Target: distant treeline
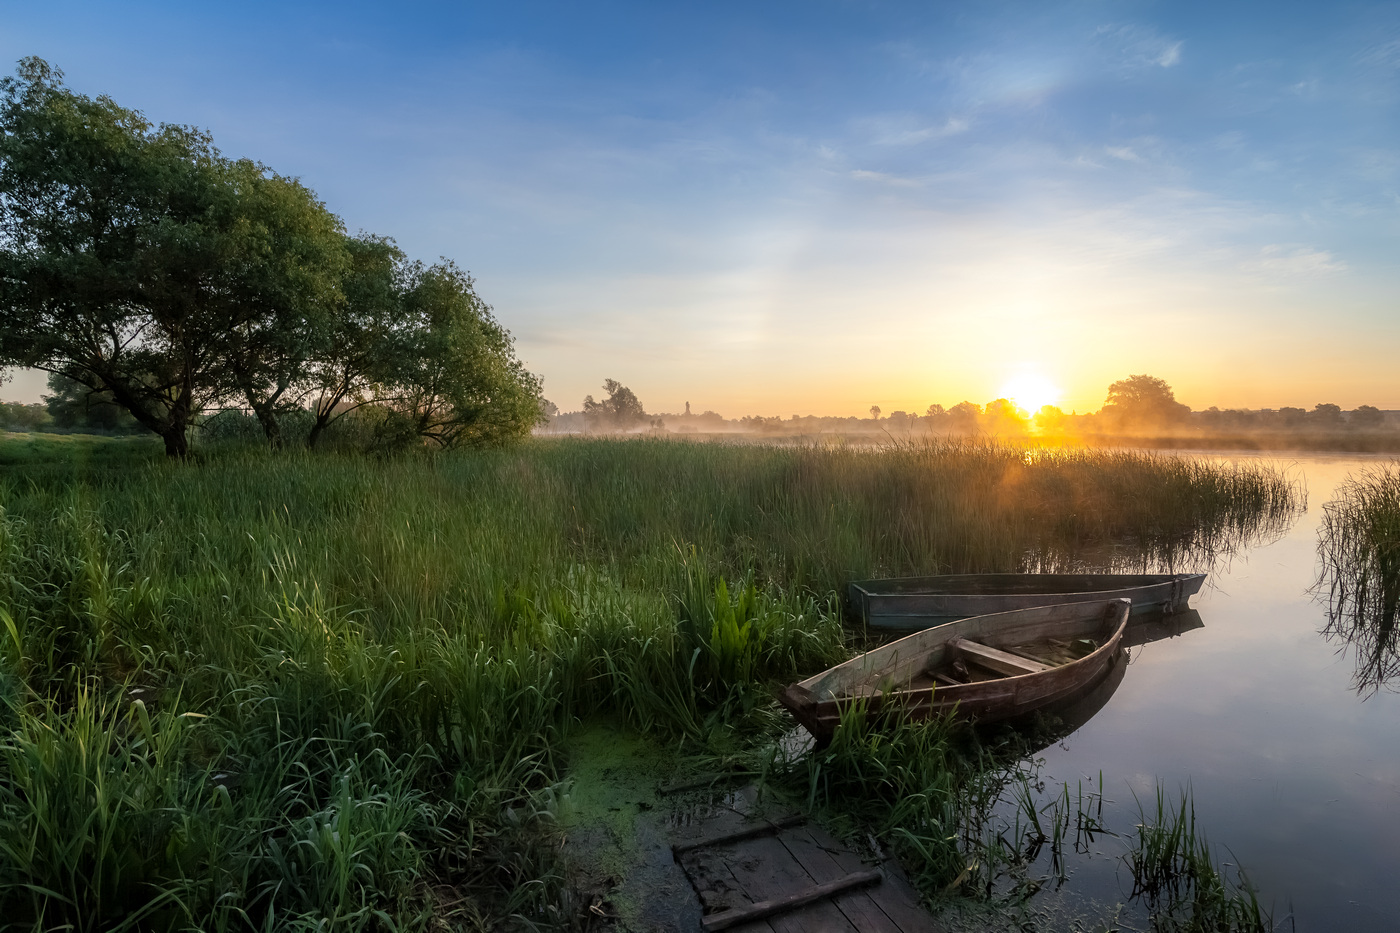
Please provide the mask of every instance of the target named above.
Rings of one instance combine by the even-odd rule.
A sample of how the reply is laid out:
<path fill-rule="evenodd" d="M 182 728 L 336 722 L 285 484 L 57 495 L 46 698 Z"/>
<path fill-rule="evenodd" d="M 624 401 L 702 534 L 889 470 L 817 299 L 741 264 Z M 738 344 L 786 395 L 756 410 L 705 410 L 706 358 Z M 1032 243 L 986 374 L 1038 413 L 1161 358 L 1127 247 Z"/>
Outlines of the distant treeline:
<path fill-rule="evenodd" d="M 1036 436 L 1086 440 L 1127 437 L 1163 441 L 1204 437 L 1297 435 L 1318 438 L 1320 447 L 1333 446 L 1329 437 L 1400 433 L 1400 412 L 1388 412 L 1365 404 L 1347 412 L 1333 403 L 1319 403 L 1310 410 L 1299 408 L 1222 410 L 1216 407 L 1197 412 L 1177 401 L 1170 386 L 1160 378 L 1139 374 L 1111 384 L 1104 405 L 1097 413 L 1068 413 L 1050 404 L 1030 414 L 1003 397 L 981 405 L 966 400 L 950 407 L 932 403 L 921 413 L 898 410 L 885 414 L 874 405 L 869 416 L 747 416 L 731 420 L 713 411 L 672 413 L 647 413 L 632 390 L 610 378 L 604 385 L 609 394 L 600 402 L 588 396 L 581 411 L 559 413 L 551 405 L 546 433 L 592 433 L 641 432 L 685 434 L 745 433 L 775 436 L 834 434 L 909 437 L 924 435 Z"/>

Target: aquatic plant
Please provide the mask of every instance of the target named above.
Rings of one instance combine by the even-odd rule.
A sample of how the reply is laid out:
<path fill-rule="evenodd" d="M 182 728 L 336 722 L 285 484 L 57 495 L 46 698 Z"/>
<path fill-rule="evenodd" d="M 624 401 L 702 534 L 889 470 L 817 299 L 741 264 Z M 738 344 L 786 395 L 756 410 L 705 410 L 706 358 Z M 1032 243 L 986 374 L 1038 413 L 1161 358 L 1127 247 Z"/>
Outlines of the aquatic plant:
<path fill-rule="evenodd" d="M 1360 692 L 1370 692 L 1395 683 L 1400 674 L 1400 581 L 1400 464 L 1392 463 L 1372 467 L 1340 484 L 1332 501 L 1325 504 L 1318 539 L 1319 570 L 1315 592 L 1327 593 L 1328 617 L 1324 633 L 1352 647 L 1355 653 L 1354 685 Z"/>
<path fill-rule="evenodd" d="M 1223 866 L 1219 865 L 1205 836 L 1199 830 L 1190 787 L 1182 791 L 1176 806 L 1168 805 L 1166 791 L 1158 784 L 1153 809 L 1148 812 L 1138 800 L 1139 821 L 1126 859 L 1134 881 L 1132 896 L 1148 903 L 1154 929 L 1191 933 L 1219 933 L 1267 931 L 1274 927 L 1243 871 L 1236 866 L 1236 879 L 1229 879 Z"/>

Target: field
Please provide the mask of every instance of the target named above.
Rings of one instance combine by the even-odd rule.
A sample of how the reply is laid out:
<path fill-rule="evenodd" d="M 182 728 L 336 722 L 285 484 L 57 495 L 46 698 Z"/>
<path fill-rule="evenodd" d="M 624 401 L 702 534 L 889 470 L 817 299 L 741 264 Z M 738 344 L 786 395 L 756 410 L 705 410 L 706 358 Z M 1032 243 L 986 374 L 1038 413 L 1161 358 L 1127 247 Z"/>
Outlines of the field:
<path fill-rule="evenodd" d="M 759 771 L 841 827 L 871 828 L 897 850 L 930 894 L 953 882 L 966 861 L 948 830 L 984 785 L 988 751 L 947 726 L 906 727 L 896 741 L 853 724 L 824 758 L 779 762 L 771 741 L 790 726 L 771 699 L 775 686 L 849 656 L 861 639 L 843 620 L 839 595 L 849 579 L 899 574 L 1036 569 L 1198 567 L 1274 530 L 1297 508 L 1298 492 L 1281 472 L 1133 452 L 936 443 L 876 449 L 703 444 L 658 440 L 541 439 L 503 450 L 380 459 L 204 449 L 189 463 L 166 463 L 147 442 L 67 438 L 40 445 L 20 434 L 0 442 L 0 690 L 6 740 L 0 748 L 0 904 L 10 923 L 42 929 L 568 928 L 581 914 L 559 854 L 553 818 L 569 790 L 568 738 L 599 716 L 621 721 L 640 739 L 708 767 Z"/>

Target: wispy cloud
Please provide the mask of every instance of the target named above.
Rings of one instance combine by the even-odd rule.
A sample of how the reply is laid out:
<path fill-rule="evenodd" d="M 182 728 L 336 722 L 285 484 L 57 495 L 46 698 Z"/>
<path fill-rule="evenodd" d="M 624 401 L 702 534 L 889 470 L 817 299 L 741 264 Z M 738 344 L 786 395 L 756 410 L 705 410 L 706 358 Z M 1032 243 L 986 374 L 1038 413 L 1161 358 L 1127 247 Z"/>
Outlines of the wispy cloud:
<path fill-rule="evenodd" d="M 1314 248 L 1281 244 L 1270 244 L 1261 248 L 1256 257 L 1242 264 L 1244 271 L 1276 277 L 1297 278 L 1313 277 L 1338 273 L 1348 270 L 1346 263 L 1334 257 L 1331 252 Z"/>
<path fill-rule="evenodd" d="M 965 133 L 970 125 L 967 119 L 957 116 L 949 116 L 940 123 L 931 123 L 925 118 L 912 114 L 882 114 L 857 120 L 854 124 L 856 134 L 866 139 L 870 144 L 880 146 L 905 146 L 950 138 Z"/>
<path fill-rule="evenodd" d="M 1128 24 L 1100 26 L 1096 31 L 1096 38 L 1113 52 L 1118 57 L 1120 65 L 1131 68 L 1169 68 L 1181 63 L 1184 44 L 1182 40 L 1163 35 L 1151 26 Z"/>
<path fill-rule="evenodd" d="M 921 183 L 914 179 L 880 172 L 860 169 L 855 169 L 850 172 L 851 177 L 860 180 L 878 182 L 897 187 L 921 187 Z"/>

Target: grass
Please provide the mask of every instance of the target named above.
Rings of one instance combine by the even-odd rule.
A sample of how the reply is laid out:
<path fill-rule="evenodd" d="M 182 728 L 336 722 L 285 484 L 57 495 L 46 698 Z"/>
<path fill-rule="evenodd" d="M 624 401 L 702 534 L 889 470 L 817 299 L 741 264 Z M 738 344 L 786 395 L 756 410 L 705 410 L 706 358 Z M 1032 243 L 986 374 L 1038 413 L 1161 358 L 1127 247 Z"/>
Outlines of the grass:
<path fill-rule="evenodd" d="M 1338 489 L 1333 500 L 1325 504 L 1318 542 L 1319 572 L 1317 590 L 1328 592 L 1328 633 L 1354 647 L 1356 664 L 1354 681 L 1359 691 L 1370 692 L 1394 683 L 1400 674 L 1400 565 L 1400 464 L 1392 463 L 1372 467 L 1346 480 Z"/>
<path fill-rule="evenodd" d="M 21 439 L 0 444 L 0 612 L 0 849 L 0 907 L 11 924 L 38 929 L 288 929 L 561 928 L 578 920 L 559 859 L 551 801 L 566 777 L 568 740 L 581 720 L 600 714 L 719 766 L 773 772 L 839 821 L 870 826 L 905 855 L 927 891 L 948 886 L 966 865 L 948 820 L 979 793 L 985 763 L 940 723 L 881 733 L 855 726 L 819 759 L 763 762 L 762 745 L 785 727 L 772 687 L 848 657 L 854 636 L 842 625 L 839 595 L 847 580 L 876 575 L 1112 566 L 1197 566 L 1278 528 L 1297 508 L 1296 490 L 1276 471 L 1117 451 L 1052 451 L 949 443 L 866 450 L 572 439 L 530 442 L 515 449 L 392 459 L 212 450 L 190 463 L 167 463 L 136 442 L 64 440 L 41 448 Z"/>
<path fill-rule="evenodd" d="M 1139 800 L 1140 821 L 1127 858 L 1134 882 L 1133 896 L 1147 901 L 1156 930 L 1190 933 L 1248 933 L 1271 930 L 1274 925 L 1242 871 L 1236 868 L 1237 877 L 1232 882 L 1214 857 L 1211 846 L 1198 827 L 1190 788 L 1182 792 L 1175 806 L 1170 805 L 1160 784 L 1156 789 L 1154 810 L 1148 811 Z"/>

